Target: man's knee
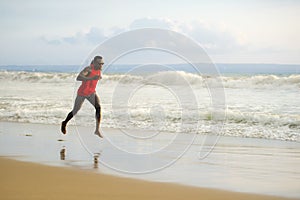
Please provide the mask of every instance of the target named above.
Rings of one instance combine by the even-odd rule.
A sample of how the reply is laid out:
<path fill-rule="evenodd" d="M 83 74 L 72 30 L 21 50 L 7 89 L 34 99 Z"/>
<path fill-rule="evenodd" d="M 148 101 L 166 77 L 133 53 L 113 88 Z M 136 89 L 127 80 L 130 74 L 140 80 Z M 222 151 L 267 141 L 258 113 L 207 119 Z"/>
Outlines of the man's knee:
<path fill-rule="evenodd" d="M 78 112 L 80 108 L 74 108 L 72 111 L 73 116 L 75 116 Z"/>

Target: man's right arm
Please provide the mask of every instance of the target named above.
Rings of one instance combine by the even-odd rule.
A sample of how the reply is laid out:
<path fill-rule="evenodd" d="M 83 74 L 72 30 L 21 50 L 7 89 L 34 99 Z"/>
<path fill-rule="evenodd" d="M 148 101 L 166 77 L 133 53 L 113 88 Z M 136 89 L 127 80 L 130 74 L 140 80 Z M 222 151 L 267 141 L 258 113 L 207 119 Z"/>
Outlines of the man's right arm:
<path fill-rule="evenodd" d="M 90 71 L 91 73 L 91 71 L 90 67 L 87 67 L 81 71 L 77 77 L 76 80 L 79 81 L 95 80 L 99 79 L 99 76 L 89 77 L 88 78 Z"/>

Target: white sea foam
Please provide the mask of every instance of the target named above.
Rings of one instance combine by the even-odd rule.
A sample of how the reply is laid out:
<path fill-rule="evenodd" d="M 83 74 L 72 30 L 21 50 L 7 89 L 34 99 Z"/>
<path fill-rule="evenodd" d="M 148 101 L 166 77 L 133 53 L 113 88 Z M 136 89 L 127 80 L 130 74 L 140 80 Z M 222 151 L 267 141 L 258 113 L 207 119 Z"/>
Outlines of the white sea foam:
<path fill-rule="evenodd" d="M 189 73 L 181 71 L 169 71 L 165 72 L 160 72 L 147 76 L 143 75 L 121 74 L 111 74 L 103 75 L 102 83 L 108 83 L 115 82 L 125 84 L 134 84 L 144 82 L 142 81 L 151 82 L 149 81 L 163 83 L 167 85 L 178 85 L 187 84 L 205 87 L 207 82 L 212 83 L 220 80 L 213 77 Z M 243 76 L 221 76 L 222 81 L 222 85 L 226 88 L 262 88 L 275 89 L 279 87 L 285 88 L 289 88 L 300 89 L 300 75 L 295 75 L 282 76 L 274 75 L 265 75 Z M 41 83 L 54 82 L 58 83 L 61 82 L 74 82 L 76 75 L 75 73 L 50 73 L 34 72 L 36 73 L 28 72 L 14 72 L 0 71 L 0 80 L 28 82 L 43 82 Z"/>
<path fill-rule="evenodd" d="M 254 75 L 256 76 L 251 76 L 231 77 L 222 77 L 224 84 L 225 87 L 230 88 L 260 88 L 267 88 L 271 89 L 273 88 L 275 89 L 279 87 L 293 88 L 297 88 L 300 89 L 300 75 L 279 76 L 273 75 Z"/>
<path fill-rule="evenodd" d="M 148 76 L 134 75 L 104 74 L 97 88 L 97 92 L 100 95 L 103 115 L 102 127 L 152 129 L 157 131 L 180 132 L 194 133 L 193 125 L 196 121 L 199 128 L 196 133 L 203 134 L 211 133 L 211 124 L 225 123 L 224 130 L 221 134 L 233 136 L 266 138 L 296 141 L 300 141 L 300 111 L 299 107 L 300 91 L 300 75 L 279 76 L 271 75 L 241 76 L 222 76 L 227 109 L 225 122 L 221 120 L 223 116 L 222 112 L 217 112 L 211 106 L 210 95 L 206 87 L 208 82 L 217 80 L 211 77 L 183 72 L 176 72 L 161 72 Z M 75 85 L 76 73 L 8 72 L 0 71 L 0 121 L 15 121 L 36 123 L 59 124 L 72 109 L 75 93 L 79 83 Z M 112 99 L 116 97 L 114 88 L 117 82 L 125 92 L 144 84 L 155 83 L 173 87 L 167 87 L 173 92 L 153 86 L 144 87 L 142 92 L 135 91 L 129 103 L 113 105 Z M 82 109 L 76 117 L 76 123 L 94 126 L 94 108 L 87 103 L 84 103 Z M 188 85 L 192 85 L 199 105 L 184 106 L 174 95 L 184 93 Z M 190 97 L 185 98 L 188 105 Z M 183 110 L 188 114 L 182 115 Z M 195 112 L 195 107 L 199 110 Z"/>

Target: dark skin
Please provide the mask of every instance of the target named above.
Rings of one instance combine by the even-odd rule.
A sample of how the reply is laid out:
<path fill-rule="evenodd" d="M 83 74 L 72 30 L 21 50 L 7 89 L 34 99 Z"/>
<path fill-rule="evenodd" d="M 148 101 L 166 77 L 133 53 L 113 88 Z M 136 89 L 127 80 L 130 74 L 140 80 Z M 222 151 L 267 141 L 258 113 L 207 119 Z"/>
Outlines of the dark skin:
<path fill-rule="evenodd" d="M 75 102 L 75 104 L 73 110 L 69 113 L 64 121 L 62 121 L 61 128 L 61 132 L 66 135 L 66 126 L 69 120 L 71 120 L 73 117 L 79 110 L 82 104 L 85 99 L 88 99 L 90 103 L 94 105 L 96 110 L 96 115 L 95 113 L 96 121 L 96 127 L 95 134 L 102 138 L 100 131 L 101 111 L 100 100 L 96 93 L 93 94 L 89 96 L 77 96 Z M 92 77 L 88 77 L 92 71 L 92 66 L 88 66 L 83 69 L 79 74 L 76 79 L 78 81 L 85 81 L 98 80 L 102 78 L 101 75 L 96 75 Z M 102 70 L 102 67 L 104 63 L 102 58 L 100 56 L 96 56 L 92 62 L 91 64 L 93 64 L 93 68 L 96 70 Z M 96 85 L 92 86 L 95 87 L 95 86 Z"/>
<path fill-rule="evenodd" d="M 96 75 L 92 77 L 88 77 L 92 69 L 91 66 L 87 66 L 89 67 L 85 67 L 79 74 L 76 79 L 78 81 L 96 80 L 98 80 L 102 78 L 103 77 L 99 76 Z M 104 63 L 103 64 L 102 59 L 95 59 L 97 60 L 93 60 L 93 63 L 95 70 L 102 70 L 102 66 Z"/>
<path fill-rule="evenodd" d="M 98 80 L 99 80 L 103 77 L 96 75 L 92 77 L 88 77 L 92 70 L 92 67 L 90 66 L 88 66 L 80 72 L 76 79 L 78 81 Z M 103 64 L 104 64 L 102 59 L 95 59 L 97 60 L 93 60 L 92 64 L 94 65 L 94 69 L 97 70 L 102 70 L 102 68 Z M 100 123 L 100 119 L 97 119 L 96 122 L 96 127 L 95 134 L 102 138 L 102 136 L 99 129 Z"/>

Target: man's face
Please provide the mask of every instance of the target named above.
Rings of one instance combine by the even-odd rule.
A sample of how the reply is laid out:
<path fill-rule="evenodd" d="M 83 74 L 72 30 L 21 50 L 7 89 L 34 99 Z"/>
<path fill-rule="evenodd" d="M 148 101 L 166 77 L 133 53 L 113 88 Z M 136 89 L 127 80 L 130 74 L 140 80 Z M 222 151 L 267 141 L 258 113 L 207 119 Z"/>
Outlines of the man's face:
<path fill-rule="evenodd" d="M 94 64 L 95 69 L 100 70 L 102 70 L 102 67 L 104 63 L 104 60 L 102 59 L 96 59 L 93 64 Z"/>

